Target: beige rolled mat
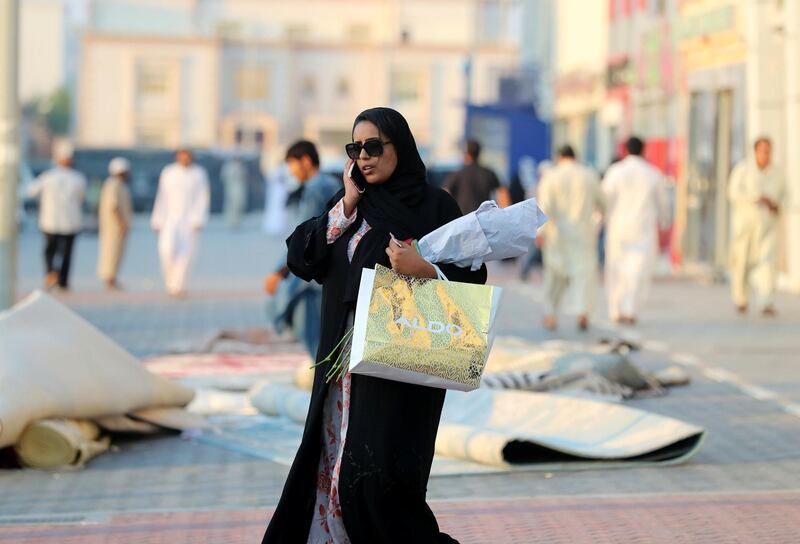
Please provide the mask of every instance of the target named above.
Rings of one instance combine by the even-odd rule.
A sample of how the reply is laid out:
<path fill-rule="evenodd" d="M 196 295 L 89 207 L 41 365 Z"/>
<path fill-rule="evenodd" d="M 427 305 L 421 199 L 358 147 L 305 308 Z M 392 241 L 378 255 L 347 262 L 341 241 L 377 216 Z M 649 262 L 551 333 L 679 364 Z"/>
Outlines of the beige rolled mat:
<path fill-rule="evenodd" d="M 102 429 L 114 433 L 140 434 L 144 435 L 149 434 L 155 434 L 161 432 L 161 428 L 155 424 L 130 418 L 126 415 L 118 415 L 94 419 L 94 422 Z"/>
<path fill-rule="evenodd" d="M 100 429 L 95 423 L 84 420 L 62 419 L 47 419 L 34 422 L 26 427 L 15 447 L 20 463 L 29 468 L 50 469 L 72 466 L 79 467 L 110 448 L 110 441 L 108 437 L 100 437 Z"/>

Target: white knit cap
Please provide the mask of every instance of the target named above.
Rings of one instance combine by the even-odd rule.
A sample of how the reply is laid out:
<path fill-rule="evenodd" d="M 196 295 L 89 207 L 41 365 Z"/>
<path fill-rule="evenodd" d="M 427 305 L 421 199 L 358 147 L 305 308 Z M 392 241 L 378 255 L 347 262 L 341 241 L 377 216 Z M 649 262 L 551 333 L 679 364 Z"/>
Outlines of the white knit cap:
<path fill-rule="evenodd" d="M 130 162 L 126 159 L 122 157 L 115 157 L 110 161 L 109 166 L 109 175 L 120 175 L 124 173 L 130 172 Z"/>
<path fill-rule="evenodd" d="M 53 154 L 54 159 L 57 163 L 59 161 L 72 159 L 74 154 L 74 149 L 71 143 L 67 141 L 63 140 L 58 142 L 54 145 Z"/>

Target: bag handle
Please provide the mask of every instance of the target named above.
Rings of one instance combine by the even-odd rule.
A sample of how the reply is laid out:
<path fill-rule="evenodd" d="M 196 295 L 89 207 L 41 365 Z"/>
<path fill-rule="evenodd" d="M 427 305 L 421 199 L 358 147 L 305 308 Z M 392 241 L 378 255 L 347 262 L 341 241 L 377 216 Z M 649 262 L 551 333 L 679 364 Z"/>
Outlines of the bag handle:
<path fill-rule="evenodd" d="M 448 279 L 437 265 L 426 260 L 436 271 L 438 279 L 445 281 L 449 281 Z M 416 251 L 417 253 L 421 255 L 417 240 L 412 241 L 412 246 Z M 396 240 L 393 234 L 390 233 L 392 240 Z"/>
<path fill-rule="evenodd" d="M 435 269 L 437 274 L 437 278 L 444 281 L 449 281 L 448 279 L 437 265 L 432 263 L 428 263 Z"/>

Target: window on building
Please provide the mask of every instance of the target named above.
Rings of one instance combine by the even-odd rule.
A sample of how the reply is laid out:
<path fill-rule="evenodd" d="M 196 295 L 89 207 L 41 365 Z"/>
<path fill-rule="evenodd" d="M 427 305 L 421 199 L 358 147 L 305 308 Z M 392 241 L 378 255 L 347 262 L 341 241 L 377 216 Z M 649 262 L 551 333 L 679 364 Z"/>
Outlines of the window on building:
<path fill-rule="evenodd" d="M 666 14 L 668 7 L 668 0 L 648 0 L 649 8 L 649 12 L 654 15 L 662 15 Z"/>
<path fill-rule="evenodd" d="M 500 0 L 486 0 L 481 3 L 480 12 L 480 41 L 487 43 L 497 43 L 502 41 L 505 34 L 504 13 L 504 6 Z"/>
<path fill-rule="evenodd" d="M 345 99 L 349 97 L 350 93 L 350 84 L 349 80 L 345 77 L 341 77 L 338 81 L 336 87 L 337 97 L 341 99 Z"/>
<path fill-rule="evenodd" d="M 422 75 L 419 71 L 404 69 L 394 69 L 391 74 L 390 96 L 392 103 L 403 102 L 413 102 L 419 99 L 422 81 Z"/>
<path fill-rule="evenodd" d="M 305 24 L 290 24 L 285 27 L 285 35 L 287 40 L 294 43 L 308 41 L 311 35 L 311 29 L 309 25 Z"/>
<path fill-rule="evenodd" d="M 610 17 L 610 21 L 612 22 L 618 19 L 624 18 L 630 15 L 630 0 L 609 0 Z"/>
<path fill-rule="evenodd" d="M 319 130 L 319 143 L 321 147 L 323 147 L 340 150 L 347 144 L 351 142 L 352 138 L 351 131 L 347 128 L 340 129 L 332 128 Z"/>
<path fill-rule="evenodd" d="M 316 97 L 317 89 L 317 84 L 315 78 L 312 76 L 305 76 L 301 83 L 301 91 L 303 98 L 308 99 L 313 99 Z"/>
<path fill-rule="evenodd" d="M 269 72 L 268 68 L 261 66 L 241 66 L 237 68 L 235 76 L 235 92 L 237 100 L 263 100 L 269 98 Z"/>
<path fill-rule="evenodd" d="M 370 25 L 363 23 L 352 23 L 347 26 L 346 31 L 346 39 L 351 42 L 358 43 L 365 43 L 370 41 Z"/>
<path fill-rule="evenodd" d="M 168 95 L 170 91 L 170 70 L 168 65 L 162 63 L 152 62 L 146 62 L 138 65 L 136 82 L 137 94 L 138 98 L 162 98 Z"/>
<path fill-rule="evenodd" d="M 167 132 L 166 127 L 147 123 L 149 124 L 142 124 L 137 126 L 135 132 L 135 138 L 137 146 L 148 147 L 166 147 L 169 143 L 167 140 Z"/>
<path fill-rule="evenodd" d="M 598 164 L 598 118 L 597 113 L 591 113 L 588 118 L 585 129 L 584 154 L 583 161 L 594 168 L 597 168 Z"/>
<path fill-rule="evenodd" d="M 224 20 L 216 23 L 216 32 L 218 36 L 232 38 L 241 36 L 243 32 L 243 27 L 242 22 L 231 20 Z"/>
<path fill-rule="evenodd" d="M 248 123 L 237 124 L 234 133 L 234 140 L 237 145 L 248 147 L 255 147 L 259 148 L 263 146 L 265 139 L 265 131 L 257 125 L 255 125 Z"/>

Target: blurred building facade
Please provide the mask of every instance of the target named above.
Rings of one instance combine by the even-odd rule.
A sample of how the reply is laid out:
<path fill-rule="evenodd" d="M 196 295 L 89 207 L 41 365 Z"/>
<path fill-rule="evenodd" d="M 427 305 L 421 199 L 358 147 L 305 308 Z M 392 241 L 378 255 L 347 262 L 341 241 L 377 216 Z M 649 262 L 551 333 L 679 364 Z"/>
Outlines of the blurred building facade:
<path fill-rule="evenodd" d="M 733 166 L 745 157 L 749 148 L 746 130 L 747 110 L 747 31 L 744 4 L 738 1 L 712 2 L 683 2 L 679 11 L 680 33 L 675 37 L 682 64 L 682 89 L 680 119 L 686 154 L 680 180 L 678 219 L 682 262 L 686 269 L 707 269 L 718 275 L 726 268 L 728 248 L 728 205 L 726 192 L 728 177 Z"/>
<path fill-rule="evenodd" d="M 67 54 L 67 31 L 68 27 L 67 14 L 67 7 L 63 0 L 26 0 L 20 3 L 19 22 L 20 45 L 19 50 L 19 96 L 22 103 L 47 97 L 66 84 L 68 63 Z"/>
<path fill-rule="evenodd" d="M 320 142 L 323 155 L 338 157 L 349 138 L 353 117 L 364 108 L 387 104 L 406 114 L 423 153 L 433 162 L 457 157 L 465 120 L 465 102 L 495 102 L 500 77 L 519 64 L 522 0 L 446 0 L 434 3 L 418 0 L 293 0 L 95 0 L 91 3 L 88 27 L 83 40 L 78 99 L 78 141 L 83 146 L 246 146 L 264 151 L 273 163 L 279 161 L 287 143 L 301 136 Z"/>
<path fill-rule="evenodd" d="M 607 93 L 605 69 L 609 40 L 609 20 L 605 2 L 587 2 L 580 0 L 558 0 L 552 13 L 556 29 L 553 77 L 554 99 L 552 113 L 554 147 L 567 143 L 574 146 L 582 161 L 596 168 L 602 168 L 611 154 L 608 134 L 600 130 L 600 116 Z"/>

